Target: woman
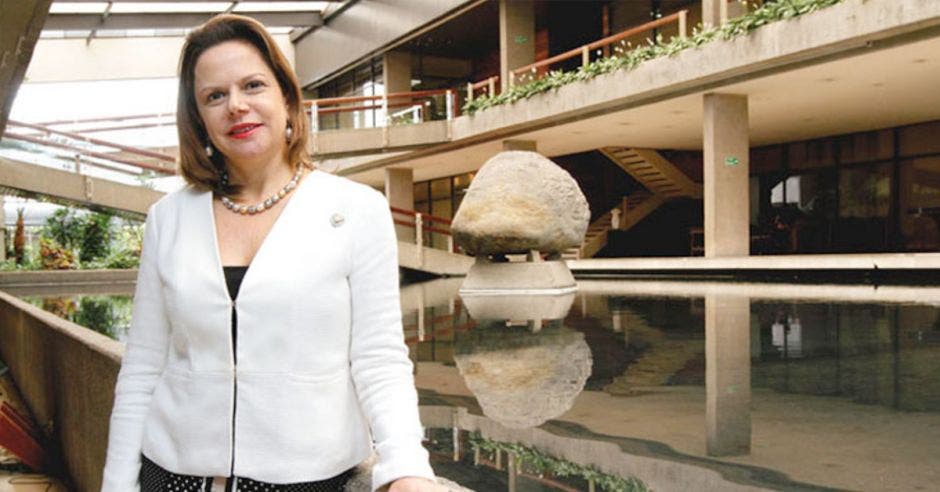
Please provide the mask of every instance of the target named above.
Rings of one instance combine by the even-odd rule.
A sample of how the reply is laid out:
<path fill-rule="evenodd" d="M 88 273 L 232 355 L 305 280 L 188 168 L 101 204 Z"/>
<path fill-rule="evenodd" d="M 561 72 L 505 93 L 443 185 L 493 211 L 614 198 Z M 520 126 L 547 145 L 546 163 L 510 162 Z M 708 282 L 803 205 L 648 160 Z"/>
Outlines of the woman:
<path fill-rule="evenodd" d="M 387 202 L 373 189 L 312 169 L 306 150 L 308 128 L 298 85 L 288 64 L 262 25 L 246 17 L 220 14 L 188 35 L 181 58 L 177 117 L 182 175 L 190 186 L 162 198 L 148 213 L 131 330 L 116 387 L 103 485 L 104 491 L 209 490 L 341 490 L 351 468 L 375 452 L 379 458 L 372 471 L 373 489 L 391 484 L 390 491 L 436 490 L 426 451 L 422 448 L 416 396 L 400 322 L 396 242 Z"/>

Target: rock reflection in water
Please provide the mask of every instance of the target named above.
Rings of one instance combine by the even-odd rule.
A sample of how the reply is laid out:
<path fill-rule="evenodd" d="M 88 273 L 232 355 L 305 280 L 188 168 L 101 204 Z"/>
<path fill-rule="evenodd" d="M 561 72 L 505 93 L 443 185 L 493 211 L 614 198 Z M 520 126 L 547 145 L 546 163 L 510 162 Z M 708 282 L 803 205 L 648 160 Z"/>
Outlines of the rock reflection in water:
<path fill-rule="evenodd" d="M 473 330 L 459 334 L 456 340 L 455 363 L 467 386 L 475 395 L 485 415 L 510 428 L 525 428 L 537 426 L 568 411 L 583 388 L 591 372 L 592 356 L 583 334 L 563 327 L 560 320 L 547 321 L 536 333 L 529 331 L 528 326 L 511 326 L 505 320 L 483 321 Z"/>

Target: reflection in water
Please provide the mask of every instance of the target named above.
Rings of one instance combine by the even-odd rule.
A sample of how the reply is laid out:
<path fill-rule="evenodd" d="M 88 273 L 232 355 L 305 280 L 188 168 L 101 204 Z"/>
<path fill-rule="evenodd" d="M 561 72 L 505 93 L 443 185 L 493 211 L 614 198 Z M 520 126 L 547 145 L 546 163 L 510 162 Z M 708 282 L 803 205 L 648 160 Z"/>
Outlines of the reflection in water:
<path fill-rule="evenodd" d="M 481 321 L 475 329 L 457 335 L 455 360 L 457 367 L 467 386 L 476 397 L 485 415 L 511 428 L 525 428 L 537 426 L 568 411 L 590 375 L 592 363 L 590 350 L 581 333 L 562 327 L 560 320 L 550 321 L 535 332 L 528 331 L 528 325 L 514 326 L 504 321 Z"/>
<path fill-rule="evenodd" d="M 42 297 L 38 296 L 25 296 L 25 300 L 63 318 L 85 327 L 90 328 L 113 339 L 124 341 L 130 326 L 132 307 L 132 297 L 127 295 L 75 295 L 71 296 Z"/>
<path fill-rule="evenodd" d="M 478 431 L 471 432 L 457 428 L 428 428 L 426 445 L 435 463 L 434 471 L 477 491 L 504 490 L 526 490 L 569 491 L 590 490 L 636 492 L 648 490 L 642 482 L 602 472 L 593 466 L 576 463 L 542 451 L 536 447 L 515 442 L 506 442 L 488 438 Z"/>
<path fill-rule="evenodd" d="M 690 282 L 581 281 L 579 294 L 563 308 L 534 309 L 534 304 L 515 302 L 528 311 L 505 314 L 506 300 L 496 307 L 458 298 L 459 278 L 405 286 L 402 291 L 405 337 L 411 351 L 423 403 L 469 409 L 471 424 L 459 428 L 507 445 L 521 444 L 537 453 L 560 458 L 622 478 L 637 477 L 654 490 L 732 490 L 753 487 L 777 489 L 932 490 L 940 480 L 940 292 L 932 289 L 720 284 Z M 130 316 L 130 297 L 124 295 L 108 308 L 98 296 L 70 296 L 65 299 L 32 301 L 68 318 L 121 338 Z M 477 490 L 507 490 L 506 471 L 471 463 L 454 479 Z M 535 479 L 519 478 L 519 490 L 552 489 Z M 424 421 L 431 427 L 448 427 L 450 414 L 442 421 Z M 465 435 L 460 460 L 473 454 Z M 559 481 L 571 490 L 584 490 L 584 483 Z"/>

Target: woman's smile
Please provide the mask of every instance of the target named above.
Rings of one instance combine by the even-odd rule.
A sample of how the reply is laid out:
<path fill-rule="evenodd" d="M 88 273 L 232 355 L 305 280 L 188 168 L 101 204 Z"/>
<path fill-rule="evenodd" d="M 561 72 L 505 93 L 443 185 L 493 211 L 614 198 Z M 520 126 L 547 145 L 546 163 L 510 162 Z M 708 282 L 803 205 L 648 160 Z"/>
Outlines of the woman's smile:
<path fill-rule="evenodd" d="M 231 137 L 237 139 L 245 139 L 254 134 L 256 130 L 263 125 L 259 123 L 242 123 L 233 126 L 229 129 L 228 134 Z"/>

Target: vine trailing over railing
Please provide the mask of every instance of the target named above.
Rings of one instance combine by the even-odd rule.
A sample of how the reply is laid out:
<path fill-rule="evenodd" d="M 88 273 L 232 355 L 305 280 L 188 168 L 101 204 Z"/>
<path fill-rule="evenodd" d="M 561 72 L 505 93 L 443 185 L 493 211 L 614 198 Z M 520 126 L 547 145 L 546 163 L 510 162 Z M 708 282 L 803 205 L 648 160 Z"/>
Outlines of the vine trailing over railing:
<path fill-rule="evenodd" d="M 521 464 L 523 464 L 539 473 L 550 473 L 557 477 L 580 477 L 587 481 L 593 481 L 601 490 L 609 492 L 647 492 L 647 488 L 641 481 L 632 478 L 626 479 L 598 471 L 595 467 L 581 465 L 545 454 L 520 444 L 499 442 L 488 439 L 477 432 L 471 432 L 468 437 L 468 441 L 473 449 L 489 452 L 501 451 L 515 455 Z"/>
<path fill-rule="evenodd" d="M 801 16 L 842 2 L 845 0 L 779 0 L 772 3 L 766 3 L 749 13 L 729 20 L 721 27 L 703 30 L 698 26 L 694 29 L 692 35 L 684 38 L 677 36 L 664 43 L 659 35 L 656 42 L 627 51 L 620 50 L 612 56 L 599 59 L 570 72 L 552 71 L 542 78 L 525 84 L 515 86 L 497 95 L 479 97 L 467 103 L 462 110 L 468 115 L 492 107 L 521 100 L 574 82 L 589 80 L 597 76 L 622 69 L 631 70 L 646 61 L 661 57 L 674 55 L 686 49 L 700 46 L 717 39 L 728 40 L 750 32 L 762 26 L 778 21 Z"/>

